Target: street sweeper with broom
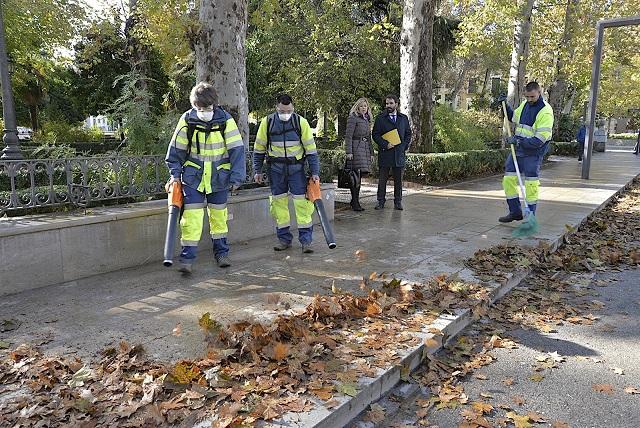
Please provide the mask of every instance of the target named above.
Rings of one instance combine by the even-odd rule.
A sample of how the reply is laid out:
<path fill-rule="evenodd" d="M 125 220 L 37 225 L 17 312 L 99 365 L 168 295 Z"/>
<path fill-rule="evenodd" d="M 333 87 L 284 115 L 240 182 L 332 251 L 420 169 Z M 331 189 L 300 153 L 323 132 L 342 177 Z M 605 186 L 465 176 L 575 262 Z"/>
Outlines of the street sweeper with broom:
<path fill-rule="evenodd" d="M 506 96 L 497 98 L 505 115 L 505 121 L 509 120 L 515 124 L 515 130 L 512 136 L 510 124 L 506 123 L 509 134 L 508 142 L 511 150 L 505 165 L 505 174 L 503 180 L 503 187 L 506 195 L 509 213 L 499 218 L 500 223 L 509 223 L 515 221 L 524 221 L 514 232 L 514 236 L 530 236 L 538 231 L 538 223 L 536 217 L 540 183 L 539 179 L 540 169 L 544 156 L 548 150 L 551 139 L 554 119 L 552 107 L 541 97 L 541 88 L 537 82 L 529 82 L 525 87 L 525 100 L 514 110 L 506 104 Z M 519 189 L 522 194 L 523 204 L 521 204 L 519 196 Z"/>

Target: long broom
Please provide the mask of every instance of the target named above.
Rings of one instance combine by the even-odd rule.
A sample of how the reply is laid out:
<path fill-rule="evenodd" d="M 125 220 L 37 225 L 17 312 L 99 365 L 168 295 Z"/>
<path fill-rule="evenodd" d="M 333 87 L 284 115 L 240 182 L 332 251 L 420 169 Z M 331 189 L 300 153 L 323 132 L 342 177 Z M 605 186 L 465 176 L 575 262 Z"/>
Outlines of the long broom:
<path fill-rule="evenodd" d="M 512 157 L 516 172 L 518 181 L 524 204 L 524 220 L 517 228 L 513 230 L 512 235 L 514 237 L 528 237 L 532 236 L 538 232 L 539 226 L 535 214 L 530 209 L 526 199 L 526 191 L 520 173 L 515 150 L 514 144 L 510 144 Z M 502 101 L 502 106 L 505 125 L 507 129 L 507 134 L 510 139 L 512 137 L 511 128 L 507 118 L 506 102 Z"/>

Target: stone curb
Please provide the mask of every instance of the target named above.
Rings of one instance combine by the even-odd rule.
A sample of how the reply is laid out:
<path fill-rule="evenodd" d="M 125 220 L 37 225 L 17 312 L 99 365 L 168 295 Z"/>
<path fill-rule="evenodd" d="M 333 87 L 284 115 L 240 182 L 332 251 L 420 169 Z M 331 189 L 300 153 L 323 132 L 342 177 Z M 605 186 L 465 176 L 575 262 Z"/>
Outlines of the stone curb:
<path fill-rule="evenodd" d="M 289 414 L 279 421 L 264 426 L 289 426 L 323 428 L 341 428 L 346 426 L 371 404 L 380 399 L 399 383 L 402 375 L 412 371 L 421 364 L 426 354 L 434 354 L 441 350 L 445 344 L 453 339 L 465 328 L 473 323 L 472 311 L 468 309 L 455 311 L 455 315 L 441 315 L 427 328 L 436 328 L 443 332 L 443 336 L 435 336 L 426 330 L 415 335 L 422 339 L 422 344 L 406 352 L 397 365 L 382 372 L 374 379 L 368 378 L 362 379 L 358 385 L 360 389 L 355 397 L 338 397 L 339 406 L 330 411 L 324 407 L 320 401 L 314 400 L 318 407 L 307 414 Z M 492 304 L 496 302 L 514 288 L 520 285 L 531 272 L 531 268 L 512 273 L 503 284 L 488 284 L 491 288 L 490 293 L 490 300 Z M 595 214 L 599 212 L 614 199 L 629 188 L 638 175 L 630 180 L 614 194 L 607 199 L 584 218 L 575 228 L 582 226 Z M 555 252 L 571 232 L 567 231 L 550 244 L 549 253 Z M 438 342 L 438 346 L 433 348 L 425 348 L 424 339 L 433 338 Z M 471 279 L 471 272 L 466 268 L 459 271 L 460 278 Z"/>

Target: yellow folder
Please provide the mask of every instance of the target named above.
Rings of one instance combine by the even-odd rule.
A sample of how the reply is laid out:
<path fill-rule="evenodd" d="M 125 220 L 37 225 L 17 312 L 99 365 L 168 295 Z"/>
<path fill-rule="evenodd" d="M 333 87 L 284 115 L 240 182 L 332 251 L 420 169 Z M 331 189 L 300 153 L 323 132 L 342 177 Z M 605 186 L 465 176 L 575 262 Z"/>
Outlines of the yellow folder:
<path fill-rule="evenodd" d="M 382 135 L 382 138 L 388 142 L 389 146 L 395 146 L 401 144 L 401 142 L 399 134 L 397 129 L 394 129 Z"/>

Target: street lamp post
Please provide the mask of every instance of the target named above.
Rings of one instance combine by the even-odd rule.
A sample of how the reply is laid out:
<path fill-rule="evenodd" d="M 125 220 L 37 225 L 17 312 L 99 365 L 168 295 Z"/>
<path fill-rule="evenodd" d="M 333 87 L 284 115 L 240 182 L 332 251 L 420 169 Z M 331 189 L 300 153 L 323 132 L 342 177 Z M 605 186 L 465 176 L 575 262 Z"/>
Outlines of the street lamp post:
<path fill-rule="evenodd" d="M 19 160 L 23 158 L 19 148 L 19 142 L 17 134 L 17 128 L 14 101 L 11 85 L 7 52 L 5 38 L 4 22 L 2 10 L 2 1 L 0 1 L 0 69 L 2 92 L 2 105 L 4 125 L 3 134 L 3 140 L 5 147 L 0 158 L 7 160 Z"/>

